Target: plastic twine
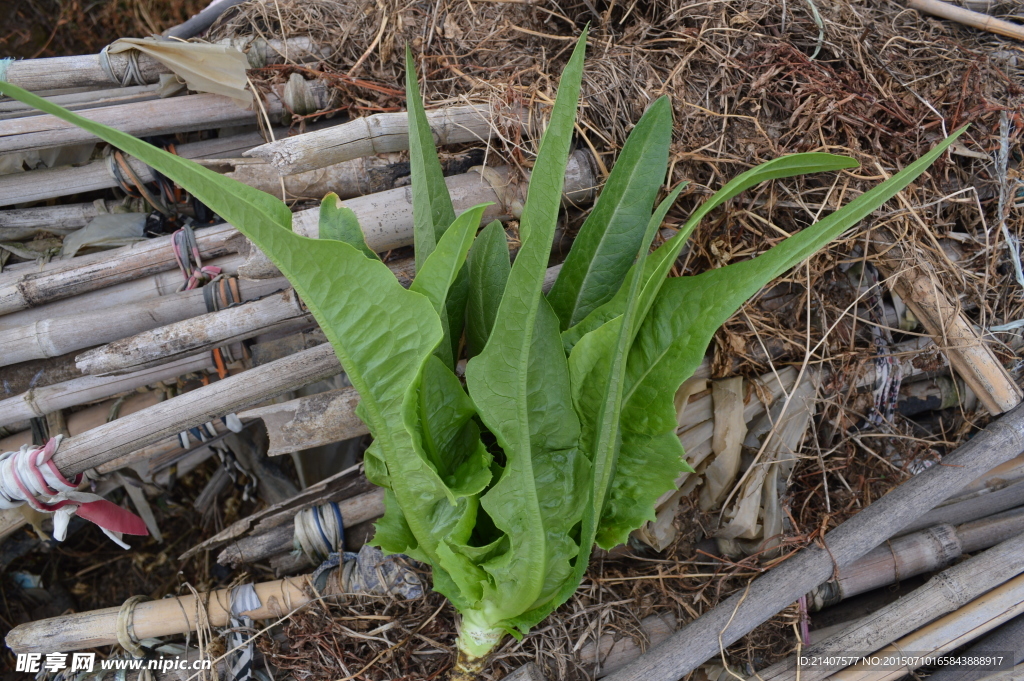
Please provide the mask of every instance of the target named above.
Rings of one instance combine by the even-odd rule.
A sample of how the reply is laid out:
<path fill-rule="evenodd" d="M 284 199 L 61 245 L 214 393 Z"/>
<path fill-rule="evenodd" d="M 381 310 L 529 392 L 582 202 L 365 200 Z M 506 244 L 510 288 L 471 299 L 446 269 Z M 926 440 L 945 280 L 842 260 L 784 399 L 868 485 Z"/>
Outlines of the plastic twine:
<path fill-rule="evenodd" d="M 295 516 L 293 544 L 294 548 L 308 557 L 313 564 L 326 560 L 330 555 L 344 550 L 344 528 L 341 510 L 337 503 L 332 502 L 318 506 L 304 509 Z"/>
<path fill-rule="evenodd" d="M 401 554 L 384 555 L 380 548 L 364 544 L 358 552 L 332 553 L 310 577 L 318 593 L 329 594 L 359 594 L 390 595 L 404 599 L 420 598 L 423 594 L 423 584 L 408 557 Z"/>
<path fill-rule="evenodd" d="M 83 477 L 81 473 L 70 480 L 66 479 L 52 460 L 63 437 L 59 435 L 47 442 L 45 446 L 23 445 L 20 450 L 0 453 L 0 509 L 8 509 L 27 504 L 37 511 L 53 514 L 54 537 L 58 542 L 65 539 L 71 516 L 75 514 L 95 524 L 118 545 L 126 549 L 130 548 L 121 538 L 123 534 L 148 535 L 148 531 L 143 521 L 133 513 L 95 494 L 77 491 Z"/>
<path fill-rule="evenodd" d="M 230 629 L 228 634 L 230 647 L 228 655 L 228 671 L 227 678 L 231 681 L 248 681 L 253 677 L 252 663 L 254 655 L 254 637 L 249 634 L 253 627 L 253 618 L 243 614 L 260 608 L 262 604 L 251 582 L 233 588 L 230 593 L 230 606 L 231 614 L 229 619 Z"/>
<path fill-rule="evenodd" d="M 128 50 L 123 53 L 127 58 L 124 72 L 119 76 L 114 73 L 109 57 L 108 49 L 109 45 L 103 48 L 99 54 L 99 59 L 101 67 L 110 80 L 119 84 L 123 87 L 146 84 L 141 72 L 138 62 L 139 51 L 135 49 Z"/>
<path fill-rule="evenodd" d="M 221 273 L 221 268 L 212 266 L 203 266 L 198 245 L 193 230 L 188 224 L 172 234 L 172 245 L 176 261 L 186 281 L 179 290 L 192 290 L 213 279 Z"/>

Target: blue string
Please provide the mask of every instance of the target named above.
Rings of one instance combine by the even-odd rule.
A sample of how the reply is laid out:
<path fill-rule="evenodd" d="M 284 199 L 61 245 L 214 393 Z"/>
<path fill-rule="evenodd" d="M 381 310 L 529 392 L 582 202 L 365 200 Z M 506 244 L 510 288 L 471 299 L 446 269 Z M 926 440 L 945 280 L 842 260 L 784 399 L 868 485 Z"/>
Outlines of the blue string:
<path fill-rule="evenodd" d="M 5 81 L 7 72 L 9 65 L 15 60 L 12 58 L 0 58 L 0 81 Z"/>
<path fill-rule="evenodd" d="M 345 543 L 345 534 L 342 515 L 340 508 L 336 502 L 330 502 L 330 505 L 335 515 L 338 528 L 339 540 L 339 546 L 334 548 L 338 551 L 344 551 Z"/>
<path fill-rule="evenodd" d="M 345 541 L 343 518 L 340 508 L 336 502 L 328 502 L 335 516 L 338 528 L 339 543 L 335 547 L 326 534 L 322 524 L 320 515 L 323 511 L 323 506 L 315 508 L 312 515 L 317 529 L 325 545 L 332 552 L 340 552 L 344 551 Z"/>
<path fill-rule="evenodd" d="M 317 529 L 325 545 L 330 549 L 334 548 L 323 529 L 320 517 L 320 509 L 316 508 L 312 514 Z"/>

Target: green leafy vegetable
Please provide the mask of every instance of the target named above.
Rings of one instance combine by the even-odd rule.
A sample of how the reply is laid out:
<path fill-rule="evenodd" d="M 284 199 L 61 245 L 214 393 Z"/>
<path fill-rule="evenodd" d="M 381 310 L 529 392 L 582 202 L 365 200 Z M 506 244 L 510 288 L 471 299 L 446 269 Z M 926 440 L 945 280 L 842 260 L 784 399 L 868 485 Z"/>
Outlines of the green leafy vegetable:
<path fill-rule="evenodd" d="M 407 50 L 407 81 L 417 274 L 408 291 L 367 246 L 353 214 L 329 194 L 321 207 L 319 241 L 294 234 L 287 206 L 271 196 L 55 106 L 14 86 L 0 82 L 0 92 L 85 128 L 170 177 L 247 235 L 290 280 L 331 342 L 361 400 L 358 410 L 375 439 L 365 456 L 366 476 L 386 489 L 386 514 L 377 524 L 374 542 L 389 552 L 403 552 L 432 566 L 434 588 L 448 597 L 461 614 L 459 656 L 452 678 L 472 677 L 506 634 L 522 635 L 570 597 L 582 580 L 593 546 L 612 547 L 653 515 L 655 501 L 686 467 L 676 429 L 673 395 L 698 365 L 715 330 L 760 288 L 841 234 L 918 177 L 962 133 L 962 129 L 895 176 L 761 256 L 691 277 L 666 278 L 688 237 L 709 211 L 762 181 L 855 166 L 851 159 L 819 153 L 793 155 L 765 163 L 740 175 L 702 205 L 674 237 L 651 253 L 651 242 L 682 189 L 680 184 L 650 213 L 665 174 L 672 122 L 667 100 L 657 100 L 638 123 L 572 249 L 549 297 L 541 293 L 557 219 L 583 69 L 585 31 L 567 64 L 535 164 L 520 226 L 522 246 L 512 266 L 502 225 L 493 222 L 473 241 L 485 207 L 477 206 L 455 218 Z M 456 373 L 464 319 L 468 358 L 465 388 Z"/>

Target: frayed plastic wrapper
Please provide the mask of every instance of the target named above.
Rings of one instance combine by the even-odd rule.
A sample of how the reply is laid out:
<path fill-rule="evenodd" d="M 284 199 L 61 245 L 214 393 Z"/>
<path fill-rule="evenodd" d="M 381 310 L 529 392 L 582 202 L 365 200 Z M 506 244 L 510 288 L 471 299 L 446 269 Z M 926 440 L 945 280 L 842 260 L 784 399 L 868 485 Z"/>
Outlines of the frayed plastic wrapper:
<path fill-rule="evenodd" d="M 76 515 L 97 525 L 113 541 L 125 549 L 131 548 L 122 540 L 123 534 L 148 535 L 148 529 L 139 517 L 96 494 L 77 490 L 82 478 L 81 473 L 69 481 L 60 471 L 52 460 L 63 438 L 59 434 L 42 446 L 24 445 L 20 450 L 0 453 L 0 509 L 16 508 L 24 504 L 38 512 L 52 514 L 54 526 L 53 534 L 56 541 L 64 541 L 71 516 Z"/>
<path fill-rule="evenodd" d="M 418 575 L 408 564 L 409 558 L 401 554 L 396 554 L 385 556 L 379 548 L 365 544 L 358 552 L 332 553 L 312 575 L 313 582 L 318 591 L 323 592 L 327 585 L 328 576 L 334 569 L 342 570 L 338 584 L 344 594 L 368 594 L 383 595 L 388 594 L 408 600 L 420 598 L 423 594 L 423 585 Z"/>

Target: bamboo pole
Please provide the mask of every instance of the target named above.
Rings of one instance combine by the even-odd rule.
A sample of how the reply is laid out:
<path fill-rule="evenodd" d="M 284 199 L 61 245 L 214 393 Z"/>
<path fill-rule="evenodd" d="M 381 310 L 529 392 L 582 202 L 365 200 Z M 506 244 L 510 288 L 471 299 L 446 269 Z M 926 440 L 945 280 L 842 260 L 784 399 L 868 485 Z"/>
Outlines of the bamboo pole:
<path fill-rule="evenodd" d="M 203 93 L 85 110 L 78 112 L 84 117 L 138 137 L 197 131 L 212 128 L 257 124 L 258 109 L 247 109 L 225 96 Z M 94 134 L 54 116 L 45 114 L 0 122 L 0 153 L 12 153 L 100 141 Z M 284 111 L 280 97 L 272 94 L 264 104 L 268 115 L 276 117 Z"/>
<path fill-rule="evenodd" d="M 119 186 L 111 171 L 109 158 L 103 158 L 78 166 L 62 166 L 0 176 L 0 206 L 38 201 Z M 183 158 L 196 159 L 233 157 L 263 142 L 263 136 L 257 132 L 245 134 L 211 139 L 177 145 L 174 152 Z M 128 155 L 127 161 L 136 175 L 145 183 L 153 182 L 156 178 L 150 166 Z M 0 227 L 4 223 L 0 216 Z"/>
<path fill-rule="evenodd" d="M 269 456 L 281 455 L 369 434 L 368 428 L 354 413 L 359 401 L 359 395 L 354 388 L 350 387 L 298 398 L 279 404 L 258 407 L 239 413 L 239 419 L 263 419 L 270 437 Z"/>
<path fill-rule="evenodd" d="M 935 622 L 877 651 L 874 655 L 883 659 L 889 656 L 902 656 L 906 650 L 929 655 L 947 653 L 971 641 L 1003 623 L 1024 612 L 1024 574 L 1000 586 Z M 900 667 L 880 666 L 863 663 L 851 666 L 828 677 L 833 681 L 894 681 L 924 665 L 924 659 L 910 655 L 911 663 Z"/>
<path fill-rule="evenodd" d="M 35 262 L 9 268 L 8 272 L 0 275 L 0 314 L 6 314 L 55 301 L 171 269 L 176 267 L 170 236 L 152 239 L 116 249 L 56 262 L 44 267 L 41 272 Z M 195 230 L 195 234 L 200 253 L 204 260 L 236 253 L 243 243 L 237 231 L 229 225 L 224 224 Z"/>
<path fill-rule="evenodd" d="M 1021 455 L 991 470 L 984 476 L 974 481 L 957 495 L 958 499 L 965 495 L 984 494 L 1024 479 L 1024 455 Z"/>
<path fill-rule="evenodd" d="M 838 633 L 801 651 L 802 656 L 826 658 L 877 651 L 912 632 L 924 623 L 959 610 L 992 589 L 1016 578 L 1015 592 L 1024 600 L 1024 577 L 1018 577 L 1024 570 L 1024 535 L 1018 534 L 994 547 L 935 576 L 923 586 L 871 614 Z M 797 669 L 797 659 L 792 656 L 759 672 L 756 677 L 764 681 L 820 681 L 846 666 L 842 664 L 823 664 Z M 930 652 L 943 646 L 931 647 L 934 639 L 922 638 L 912 645 L 899 644 L 903 651 Z"/>
<path fill-rule="evenodd" d="M 262 333 L 294 329 L 312 323 L 312 317 L 303 307 L 294 291 L 288 288 L 253 301 L 201 315 L 115 341 L 82 354 L 76 358 L 76 366 L 86 375 L 118 375 L 142 370 L 200 352 L 251 338 Z"/>
<path fill-rule="evenodd" d="M 718 654 L 721 646 L 728 646 L 788 605 L 807 593 L 809 586 L 826 582 L 837 565 L 841 569 L 867 553 L 922 514 L 938 501 L 948 497 L 987 471 L 1024 451 L 1024 407 L 1018 406 L 991 424 L 945 458 L 942 466 L 933 467 L 908 480 L 824 536 L 825 547 L 811 545 L 777 567 L 753 581 L 748 588 L 735 594 L 673 635 L 670 639 L 648 651 L 633 665 L 610 676 L 613 681 L 675 681 Z"/>
<path fill-rule="evenodd" d="M 100 310 L 111 312 L 119 311 L 126 306 L 178 293 L 184 279 L 180 271 L 172 265 L 173 269 L 106 287 L 100 287 L 90 291 L 0 316 L 0 331 L 34 323 L 43 320 L 75 315 L 86 312 L 101 314 Z M 209 260 L 204 259 L 203 264 L 219 268 L 224 275 L 235 275 L 239 266 L 244 263 L 246 257 L 237 253 Z"/>
<path fill-rule="evenodd" d="M 119 186 L 110 169 L 110 159 L 102 158 L 81 166 L 64 166 L 0 176 L 0 205 L 11 205 L 49 199 Z M 283 178 L 286 192 L 291 197 L 320 198 L 332 191 L 343 199 L 393 188 L 394 173 L 388 171 L 392 164 L 378 157 L 362 158 Z M 237 158 L 244 152 L 263 141 L 259 132 L 183 144 L 176 147 L 177 155 L 199 161 L 219 172 L 268 193 L 280 196 L 282 179 L 272 166 L 257 160 Z M 146 184 L 155 180 L 154 172 L 147 164 L 128 156 L 127 161 L 139 179 Z"/>
<path fill-rule="evenodd" d="M 139 137 L 203 130 L 213 128 L 256 124 L 261 111 L 274 118 L 293 109 L 285 105 L 286 94 L 285 85 L 275 85 L 261 105 L 246 109 L 236 101 L 221 95 L 203 93 L 82 110 L 79 114 L 89 119 Z M 87 131 L 52 115 L 43 114 L 8 120 L 0 120 L 0 153 L 19 152 L 94 142 L 98 142 L 99 138 Z M 328 99 L 327 88 L 318 81 L 307 81 L 306 87 L 315 107 L 319 109 L 326 105 Z"/>
<path fill-rule="evenodd" d="M 838 570 L 834 578 L 812 590 L 808 596 L 810 605 L 816 611 L 856 595 L 898 582 L 916 575 L 944 568 L 963 555 L 990 547 L 1024 531 L 1024 507 L 992 516 L 954 526 L 943 524 L 893 539 L 879 546 L 850 565 Z"/>
<path fill-rule="evenodd" d="M 34 389 L 15 397 L 0 400 L 0 426 L 24 419 L 40 417 L 55 411 L 108 398 L 119 393 L 127 392 L 188 373 L 214 369 L 212 357 L 204 353 L 180 359 L 154 368 L 122 376 L 110 377 L 86 376 L 50 386 Z"/>
<path fill-rule="evenodd" d="M 231 159 L 226 165 L 232 169 L 225 175 L 280 198 L 282 179 L 287 198 L 310 198 L 319 200 L 333 191 L 341 200 L 392 189 L 396 175 L 390 170 L 393 165 L 383 158 L 371 156 L 358 158 L 309 171 L 281 177 L 272 166 L 264 162 L 245 159 Z"/>
<path fill-rule="evenodd" d="M 117 622 L 121 607 L 112 607 L 81 613 L 71 613 L 60 617 L 40 620 L 15 627 L 7 634 L 6 643 L 14 652 L 64 652 L 117 644 Z M 226 626 L 231 615 L 230 602 L 231 587 L 200 595 L 198 600 L 194 594 L 140 603 L 135 607 L 132 620 L 133 633 L 137 639 L 174 635 L 196 630 L 201 608 L 205 609 L 209 625 L 213 627 Z M 279 618 L 312 601 L 309 576 L 301 576 L 253 585 L 262 607 L 243 613 L 255 620 Z"/>
<path fill-rule="evenodd" d="M 993 17 L 939 0 L 908 0 L 907 6 L 913 9 L 957 22 L 964 25 L 1020 40 L 1024 40 L 1024 26 Z"/>
<path fill-rule="evenodd" d="M 873 234 L 873 245 L 878 255 L 878 266 L 889 282 L 889 286 L 899 295 L 949 358 L 949 363 L 992 415 L 1003 413 L 1020 403 L 1022 395 L 1021 391 L 989 347 L 985 345 L 956 305 L 950 302 L 939 284 L 939 276 L 919 258 L 912 258 L 891 234 L 877 229 Z"/>
<path fill-rule="evenodd" d="M 129 205 L 134 208 L 135 200 L 123 201 L 107 201 L 99 200 L 95 202 L 54 206 L 48 206 L 0 211 L 0 241 L 17 241 L 27 239 L 43 232 L 61 235 L 65 235 L 84 226 L 90 221 L 102 213 L 122 212 Z"/>
<path fill-rule="evenodd" d="M 55 357 L 78 350 L 116 341 L 142 333 L 161 325 L 183 324 L 185 333 L 200 332 L 200 328 L 190 325 L 190 320 L 207 312 L 203 289 L 194 289 L 120 305 L 108 314 L 97 314 L 95 310 L 44 319 L 20 326 L 0 328 L 0 344 L 5 350 L 0 357 L 0 367 L 40 358 Z M 243 301 L 255 300 L 289 286 L 287 280 L 280 278 L 257 281 L 239 281 L 239 292 Z M 169 355 L 165 350 L 154 357 L 180 357 L 195 345 L 186 334 L 175 355 Z M 138 370 L 151 367 L 155 364 L 139 361 L 126 365 Z M 232 312 L 225 311 L 223 318 L 246 318 L 232 307 Z M 78 368 L 84 374 L 105 373 L 100 370 L 88 370 L 88 362 Z M 227 335 L 219 345 L 227 344 L 232 336 Z M 248 312 L 252 309 L 242 305 Z"/>
<path fill-rule="evenodd" d="M 111 78 L 102 67 L 99 54 L 50 58 L 17 60 L 9 64 L 6 74 L 7 81 L 20 87 L 34 91 L 62 90 L 72 88 L 107 88 L 121 84 Z M 170 69 L 164 66 L 148 55 L 140 54 L 138 58 L 139 71 L 145 84 L 158 83 L 160 74 L 171 74 Z M 108 55 L 112 69 L 116 73 L 123 73 L 128 66 L 129 57 L 126 53 Z"/>
<path fill-rule="evenodd" d="M 107 88 L 122 84 L 111 77 L 102 66 L 99 54 L 19 60 L 13 62 L 7 67 L 6 81 L 30 91 L 60 90 L 70 88 Z M 284 42 L 277 40 L 268 41 L 251 37 L 240 37 L 220 41 L 216 44 L 230 44 L 247 54 L 251 66 L 282 61 L 284 50 L 293 59 L 316 58 L 321 50 L 307 37 L 290 38 Z M 170 74 L 171 70 L 147 54 L 138 53 L 137 61 L 142 80 L 147 84 L 157 83 L 161 74 Z M 116 74 L 124 73 L 130 57 L 125 53 L 107 54 L 112 72 Z"/>
<path fill-rule="evenodd" d="M 49 102 L 70 110 L 75 111 L 87 108 L 94 108 L 138 101 L 145 101 L 160 98 L 159 87 L 155 85 L 139 85 L 100 90 L 91 90 L 52 95 L 46 97 Z M 40 115 L 38 110 L 17 100 L 0 100 L 0 120 L 27 116 Z"/>
<path fill-rule="evenodd" d="M 969 521 L 956 526 L 956 532 L 961 548 L 962 554 L 970 554 L 995 545 L 1024 532 L 1024 508 L 1017 508 L 980 519 Z"/>
<path fill-rule="evenodd" d="M 275 167 L 280 175 L 290 175 L 315 169 L 361 157 L 408 149 L 408 116 L 406 112 L 396 113 L 381 113 L 359 118 L 328 129 L 300 135 L 262 145 L 251 150 L 245 155 L 264 159 Z M 488 104 L 451 107 L 428 111 L 426 115 L 437 145 L 461 144 L 489 140 L 498 129 L 497 117 Z M 514 126 L 525 126 L 529 115 L 522 113 L 505 122 Z"/>
<path fill-rule="evenodd" d="M 257 367 L 199 388 L 66 440 L 52 459 L 65 476 L 71 476 L 157 442 L 182 431 L 310 383 L 325 379 L 342 372 L 331 345 L 324 344 Z"/>
<path fill-rule="evenodd" d="M 134 394 L 122 400 L 111 400 L 89 407 L 66 416 L 67 434 L 71 436 L 77 435 L 108 422 L 112 414 L 112 409 L 118 401 L 116 413 L 120 416 L 126 416 L 158 403 L 161 399 L 161 393 L 154 391 L 147 391 Z M 32 431 L 24 431 L 7 437 L 0 439 L 0 452 L 16 451 L 24 444 L 32 444 Z"/>
<path fill-rule="evenodd" d="M 814 588 L 808 596 L 811 608 L 816 611 L 850 597 L 935 569 L 947 566 L 961 554 L 961 546 L 955 530 L 951 525 L 939 525 L 928 529 L 899 537 L 877 547 L 850 565 L 838 570 L 834 578 Z"/>
<path fill-rule="evenodd" d="M 0 398 L 12 397 L 23 393 L 33 388 L 47 386 L 82 377 L 81 373 L 74 364 L 74 355 L 70 353 L 59 357 L 29 361 L 0 369 Z M 1 428 L 8 433 L 29 429 L 30 425 L 27 421 L 23 424 L 10 424 Z"/>
<path fill-rule="evenodd" d="M 986 494 L 972 495 L 967 498 L 955 498 L 924 514 L 899 532 L 904 534 L 936 525 L 960 523 L 983 518 L 1024 504 L 1024 481 L 1019 481 L 1006 487 L 997 489 Z"/>

